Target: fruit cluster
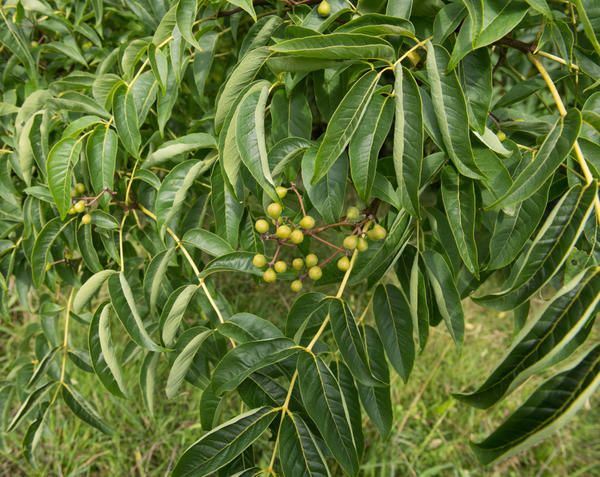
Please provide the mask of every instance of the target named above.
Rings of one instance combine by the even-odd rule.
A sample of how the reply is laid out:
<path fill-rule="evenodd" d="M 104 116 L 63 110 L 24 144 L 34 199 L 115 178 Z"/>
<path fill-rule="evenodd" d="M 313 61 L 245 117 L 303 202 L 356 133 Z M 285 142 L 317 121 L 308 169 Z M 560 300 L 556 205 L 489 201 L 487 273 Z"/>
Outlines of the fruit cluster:
<path fill-rule="evenodd" d="M 296 292 L 300 291 L 303 286 L 302 281 L 307 277 L 314 281 L 319 280 L 323 275 L 322 268 L 340 254 L 342 255 L 337 261 L 337 268 L 345 273 L 350 267 L 350 260 L 349 255 L 355 250 L 362 252 L 366 251 L 369 245 L 367 239 L 374 241 L 382 240 L 386 235 L 386 229 L 379 224 L 375 224 L 369 231 L 367 225 L 375 219 L 368 215 L 359 221 L 361 211 L 356 207 L 352 206 L 347 209 L 346 216 L 338 223 L 315 228 L 315 219 L 305 213 L 301 198 L 293 184 L 289 189 L 281 186 L 276 189 L 278 196 L 283 199 L 289 190 L 293 190 L 297 193 L 302 210 L 302 218 L 296 223 L 288 217 L 282 216 L 283 208 L 279 203 L 274 202 L 268 205 L 267 212 L 270 221 L 265 218 L 258 219 L 255 223 L 255 230 L 260 233 L 263 240 L 271 240 L 277 242 L 277 248 L 270 261 L 262 254 L 255 255 L 253 259 L 253 266 L 262 269 L 267 267 L 263 274 L 264 281 L 268 283 L 276 281 L 277 275 L 288 271 L 288 264 L 283 260 L 279 259 L 282 246 L 295 247 L 304 241 L 305 236 L 309 236 L 334 249 L 334 253 L 326 259 L 320 262 L 316 254 L 312 253 L 307 254 L 304 258 L 296 257 L 292 259 L 291 266 L 298 274 L 298 278 L 291 283 L 291 289 Z M 343 239 L 341 246 L 334 245 L 318 235 L 332 227 L 353 226 L 354 230 Z M 275 233 L 270 232 L 271 225 L 275 225 Z"/>
<path fill-rule="evenodd" d="M 68 214 L 71 215 L 82 213 L 86 210 L 86 201 L 82 200 L 77 200 L 68 210 Z M 74 197 L 81 196 L 85 191 L 85 186 L 81 183 L 77 183 L 71 191 L 71 196 Z M 92 218 L 90 214 L 86 212 L 81 219 L 81 223 L 85 225 L 92 223 Z"/>

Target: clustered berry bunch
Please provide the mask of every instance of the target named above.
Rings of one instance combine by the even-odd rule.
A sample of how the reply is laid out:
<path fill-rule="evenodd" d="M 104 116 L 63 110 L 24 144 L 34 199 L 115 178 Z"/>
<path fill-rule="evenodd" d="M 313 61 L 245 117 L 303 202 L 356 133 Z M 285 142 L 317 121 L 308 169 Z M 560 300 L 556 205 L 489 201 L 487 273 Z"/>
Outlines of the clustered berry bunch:
<path fill-rule="evenodd" d="M 277 195 L 282 199 L 286 197 L 289 190 L 294 191 L 298 197 L 302 211 L 302 218 L 296 222 L 294 217 L 296 213 L 290 209 L 285 215 L 281 204 L 274 202 L 268 205 L 266 212 L 271 222 L 263 217 L 255 222 L 255 228 L 261 235 L 263 241 L 274 241 L 277 245 L 274 253 L 270 261 L 262 254 L 256 254 L 253 259 L 254 266 L 261 269 L 267 267 L 263 274 L 264 281 L 268 283 L 276 281 L 278 274 L 282 274 L 288 271 L 288 265 L 281 257 L 282 246 L 295 247 L 304 241 L 305 235 L 313 238 L 334 250 L 330 256 L 321 262 L 316 254 L 308 253 L 304 258 L 298 257 L 293 258 L 291 263 L 292 267 L 297 273 L 297 278 L 291 282 L 291 289 L 295 292 L 299 292 L 303 287 L 303 280 L 307 277 L 316 282 L 323 276 L 322 268 L 341 254 L 341 258 L 337 259 L 337 268 L 345 273 L 350 267 L 350 260 L 349 255 L 354 249 L 364 253 L 368 248 L 367 238 L 373 241 L 382 240 L 386 235 L 386 228 L 376 223 L 370 228 L 375 219 L 368 211 L 361 211 L 355 206 L 349 207 L 340 222 L 315 228 L 315 219 L 310 215 L 306 214 L 301 195 L 297 191 L 294 183 L 288 188 L 281 186 L 276 188 Z M 340 247 L 318 236 L 331 228 L 353 227 L 352 232 L 344 238 Z M 270 232 L 271 223 L 275 228 L 275 233 Z"/>

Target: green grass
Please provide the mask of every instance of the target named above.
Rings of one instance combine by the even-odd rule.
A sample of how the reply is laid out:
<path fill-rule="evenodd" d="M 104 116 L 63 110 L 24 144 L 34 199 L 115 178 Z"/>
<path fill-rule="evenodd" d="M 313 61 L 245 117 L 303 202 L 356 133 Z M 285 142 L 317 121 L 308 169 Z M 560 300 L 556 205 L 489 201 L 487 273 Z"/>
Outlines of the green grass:
<path fill-rule="evenodd" d="M 453 399 L 450 393 L 479 385 L 510 344 L 512 329 L 512 315 L 488 311 L 466 301 L 465 306 L 467 317 L 467 330 L 463 355 L 459 356 L 443 326 L 433 329 L 426 349 L 418 358 L 409 381 L 405 384 L 394 374 L 392 386 L 395 420 L 391 434 L 387 440 L 381 440 L 373 426 L 365 419 L 366 448 L 360 475 L 369 477 L 400 476 L 576 476 L 600 475 L 600 415 L 598 396 L 567 426 L 540 445 L 495 466 L 484 468 L 478 464 L 469 447 L 469 439 L 481 440 L 498 425 L 542 379 L 531 380 L 499 406 L 489 411 L 475 410 Z M 25 425 L 5 436 L 7 448 L 0 457 L 0 475 L 76 476 L 119 475 L 164 476 L 182 450 L 202 434 L 199 419 L 200 391 L 187 384 L 177 398 L 167 401 L 163 393 L 156 397 L 155 418 L 150 418 L 143 406 L 137 382 L 139 360 L 134 360 L 124 371 L 134 398 L 124 401 L 109 395 L 94 376 L 77 370 L 69 363 L 76 386 L 116 430 L 115 436 L 108 437 L 82 423 L 59 403 L 50 414 L 37 454 L 39 468 L 35 471 L 19 454 Z M 271 286 L 267 295 L 263 286 L 248 280 L 242 284 L 222 278 L 216 286 L 227 296 L 232 298 L 232 307 L 265 316 L 265 310 L 272 312 L 272 320 L 280 323 L 294 299 L 284 283 Z M 15 306 L 13 323 L 2 323 L 0 330 L 0 377 L 9 375 L 16 349 L 33 349 L 34 339 L 26 336 L 35 329 L 35 319 Z M 85 327 L 77 323 L 72 330 L 72 345 L 83 347 L 86 337 Z M 271 443 L 265 439 L 258 446 L 257 453 L 265 463 L 269 460 Z M 354 309 L 359 313 L 365 305 L 365 297 L 348 294 Z M 166 377 L 166 367 L 163 362 L 158 388 L 163 390 Z M 226 416 L 239 410 L 240 402 L 233 398 L 232 408 Z M 599 335 L 596 330 L 589 340 L 597 340 Z M 373 320 L 369 313 L 365 320 Z"/>

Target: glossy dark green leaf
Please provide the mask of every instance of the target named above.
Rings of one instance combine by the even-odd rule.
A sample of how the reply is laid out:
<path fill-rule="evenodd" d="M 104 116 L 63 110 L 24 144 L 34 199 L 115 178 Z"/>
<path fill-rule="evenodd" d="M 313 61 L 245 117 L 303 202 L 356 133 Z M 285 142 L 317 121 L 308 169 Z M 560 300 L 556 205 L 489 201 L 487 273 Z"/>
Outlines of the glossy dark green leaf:
<path fill-rule="evenodd" d="M 302 161 L 302 175 L 304 186 L 311 201 L 324 220 L 328 223 L 334 223 L 338 221 L 343 209 L 348 169 L 348 159 L 346 154 L 342 153 L 328 170 L 326 176 L 313 185 L 311 183 L 311 177 L 314 177 L 315 162 L 317 151 L 317 146 L 311 146 L 304 154 Z"/>
<path fill-rule="evenodd" d="M 141 139 L 138 122 L 138 118 L 133 95 L 131 90 L 125 84 L 121 84 L 114 92 L 112 99 L 112 104 L 114 119 L 120 141 L 128 152 L 133 156 L 138 158 Z"/>
<path fill-rule="evenodd" d="M 438 45 L 432 45 L 429 41 L 427 44 L 428 60 L 426 64 L 431 90 L 431 97 L 439 129 L 442 137 L 446 152 L 462 175 L 476 179 L 481 177 L 474 161 L 469 135 L 469 121 L 465 97 L 455 72 L 446 73 L 448 62 L 448 54 L 444 48 Z"/>
<path fill-rule="evenodd" d="M 402 17 L 402 15 L 393 16 L 374 13 L 365 13 L 336 28 L 337 33 L 345 32 L 360 33 L 370 35 L 381 36 L 396 35 L 414 38 L 414 27 L 411 22 Z"/>
<path fill-rule="evenodd" d="M 500 426 L 486 439 L 479 443 L 472 443 L 472 448 L 480 461 L 485 465 L 495 461 L 508 458 L 543 439 L 564 425 L 588 400 L 600 384 L 600 346 L 595 346 L 575 366 L 552 377 L 533 392 L 526 402 L 507 418 L 505 422 Z"/>
<path fill-rule="evenodd" d="M 287 316 L 285 328 L 285 335 L 293 339 L 298 343 L 300 337 L 297 335 L 310 326 L 309 320 L 313 326 L 321 324 L 328 312 L 328 306 L 323 303 L 324 294 L 316 292 L 308 292 L 303 294 L 294 302 L 289 311 Z"/>
<path fill-rule="evenodd" d="M 283 419 L 279 433 L 279 455 L 284 476 L 289 477 L 326 477 L 331 475 L 326 465 L 325 460 L 310 430 L 299 415 L 292 413 L 287 413 Z"/>
<path fill-rule="evenodd" d="M 61 388 L 61 394 L 65 403 L 74 414 L 83 421 L 99 430 L 105 434 L 111 435 L 114 431 L 94 409 L 88 401 L 84 399 L 82 395 L 77 391 L 65 383 Z"/>
<path fill-rule="evenodd" d="M 54 382 L 48 382 L 37 388 L 27 396 L 7 426 L 5 431 L 9 432 L 13 430 L 26 415 L 28 415 L 31 410 L 35 408 L 48 393 L 51 388 L 57 384 Z"/>
<path fill-rule="evenodd" d="M 303 138 L 309 140 L 312 132 L 312 114 L 306 94 L 298 88 L 292 91 L 289 95 L 285 90 L 281 89 L 277 90 L 273 96 L 270 109 L 271 120 L 271 136 L 274 142 L 278 142 L 291 137 Z"/>
<path fill-rule="evenodd" d="M 283 338 L 284 336 L 277 326 L 266 320 L 250 313 L 236 313 L 218 326 L 218 332 L 224 336 L 231 338 L 238 343 L 244 343 L 250 341 L 254 341 L 275 338 Z"/>
<path fill-rule="evenodd" d="M 109 324 L 111 308 L 107 301 L 97 308 L 90 323 L 88 334 L 88 345 L 91 361 L 94 371 L 106 389 L 112 394 L 119 397 L 125 397 L 127 392 L 120 365 L 118 361 L 112 341 Z"/>
<path fill-rule="evenodd" d="M 413 336 L 413 323 L 408 301 L 401 290 L 392 285 L 379 285 L 375 291 L 373 298 L 373 309 L 378 330 L 383 342 L 384 348 L 391 363 L 405 382 L 408 380 L 414 363 L 415 353 L 415 348 Z"/>
<path fill-rule="evenodd" d="M 220 167 L 215 167 L 211 176 L 211 203 L 215 218 L 216 229 L 216 233 L 227 241 L 234 249 L 237 248 L 239 239 L 239 229 L 244 209 L 243 205 L 235 199 L 226 186 L 221 171 Z"/>
<path fill-rule="evenodd" d="M 571 188 L 554 207 L 530 245 L 522 253 L 515 263 L 508 278 L 503 286 L 502 291 L 473 299 L 478 303 L 494 309 L 507 310 L 514 308 L 527 300 L 545 285 L 558 271 L 567 258 L 583 230 L 585 223 L 593 210 L 593 203 L 598 190 L 594 184 L 584 188 L 578 185 Z"/>
<path fill-rule="evenodd" d="M 415 80 L 411 73 L 399 64 L 394 68 L 395 78 L 394 88 L 395 108 L 394 145 L 393 156 L 397 182 L 400 188 L 400 196 L 403 206 L 414 216 L 420 217 L 419 204 L 419 190 L 420 186 L 423 156 L 423 148 L 424 130 L 421 98 L 419 90 Z"/>
<path fill-rule="evenodd" d="M 509 190 L 500 198 L 489 207 L 503 207 L 520 202 L 532 196 L 536 191 L 542 187 L 563 162 L 573 147 L 581 128 L 581 113 L 574 109 L 569 111 L 564 118 L 559 118 L 547 136 L 534 158 L 515 179 Z"/>
<path fill-rule="evenodd" d="M 572 343 L 577 341 L 576 337 L 585 327 L 589 327 L 598 310 L 600 299 L 600 276 L 598 270 L 591 269 L 581 273 L 561 289 L 541 311 L 526 326 L 517 336 L 513 344 L 500 363 L 481 386 L 473 393 L 455 395 L 458 399 L 476 407 L 487 408 L 494 404 L 521 384 L 531 375 L 548 367 L 565 358 L 573 351 Z"/>
<path fill-rule="evenodd" d="M 426 265 L 427 273 L 432 289 L 437 307 L 445 322 L 448 330 L 459 350 L 461 350 L 464 337 L 465 322 L 464 321 L 464 313 L 454 277 L 448 264 L 442 255 L 438 252 L 434 250 L 427 250 L 423 252 L 423 257 Z"/>
<path fill-rule="evenodd" d="M 57 238 L 74 219 L 71 219 L 66 222 L 62 222 L 60 218 L 57 217 L 47 222 L 36 238 L 31 254 L 31 265 L 33 280 L 36 286 L 40 287 L 44 280 L 46 272 L 46 266 L 49 259 L 50 249 Z"/>
<path fill-rule="evenodd" d="M 322 436 L 330 451 L 347 474 L 356 475 L 358 471 L 358 459 L 356 447 L 342 393 L 339 384 L 325 363 L 317 356 L 307 353 L 301 353 L 298 359 L 298 380 L 305 408 L 310 417 L 319 428 Z"/>
<path fill-rule="evenodd" d="M 262 435 L 276 416 L 280 414 L 280 410 L 267 407 L 261 407 L 237 416 L 210 431 L 185 450 L 177 462 L 172 472 L 173 477 L 202 476 L 209 475 L 233 460 Z"/>
<path fill-rule="evenodd" d="M 492 79 L 492 68 L 490 56 L 487 50 L 482 48 L 474 51 L 467 55 L 462 61 L 462 72 L 464 80 L 465 90 L 465 98 L 468 104 L 469 116 L 471 126 L 481 134 L 485 131 L 488 116 L 491 105 L 493 92 Z"/>
<path fill-rule="evenodd" d="M 223 358 L 216 367 L 212 376 L 212 386 L 215 393 L 219 395 L 226 391 L 233 390 L 245 379 L 254 372 L 264 367 L 278 362 L 298 352 L 293 342 L 287 338 L 274 338 L 262 340 L 246 342 L 230 350 Z"/>
<path fill-rule="evenodd" d="M 57 352 L 61 348 L 58 346 L 53 348 L 48 350 L 48 351 L 37 364 L 35 369 L 31 377 L 27 383 L 26 387 L 30 388 L 36 384 L 41 378 L 44 374 L 45 371 L 52 362 Z"/>
<path fill-rule="evenodd" d="M 133 292 L 123 272 L 117 275 L 112 275 L 108 280 L 108 289 L 112 305 L 119 319 L 125 328 L 128 334 L 136 344 L 151 351 L 158 351 L 162 349 L 153 342 L 144 325 L 141 317 L 138 312 Z"/>
<path fill-rule="evenodd" d="M 348 149 L 352 180 L 359 197 L 366 203 L 369 199 L 375 178 L 378 156 L 390 129 L 393 117 L 393 107 L 389 96 L 375 95 L 370 102 L 358 127 L 349 144 Z"/>
<path fill-rule="evenodd" d="M 441 181 L 441 189 L 444 206 L 453 237 L 463 262 L 474 276 L 478 276 L 479 272 L 477 249 L 475 239 L 476 209 L 475 185 L 473 180 L 460 176 L 452 166 L 447 166 L 442 170 Z"/>
<path fill-rule="evenodd" d="M 591 0 L 575 0 L 572 2 L 576 6 L 580 21 L 583 25 L 584 31 L 597 54 L 600 54 L 600 33 L 597 22 L 598 18 L 597 7 Z"/>
<path fill-rule="evenodd" d="M 324 136 L 320 144 L 314 160 L 314 170 L 310 181 L 311 185 L 315 185 L 321 179 L 326 176 L 329 170 L 338 159 L 354 135 L 372 97 L 380 77 L 375 71 L 370 71 L 361 77 L 348 91 L 334 112 L 329 122 Z"/>
<path fill-rule="evenodd" d="M 181 240 L 184 244 L 193 246 L 205 252 L 210 255 L 218 257 L 230 253 L 234 251 L 230 244 L 217 235 L 207 230 L 200 228 L 196 228 L 186 232 Z"/>
<path fill-rule="evenodd" d="M 152 259 L 146 270 L 144 277 L 143 288 L 149 304 L 151 314 L 157 314 L 157 305 L 160 297 L 166 297 L 169 293 L 171 289 L 169 281 L 166 274 L 171 260 L 175 252 L 175 248 L 171 247 L 156 254 Z"/>
<path fill-rule="evenodd" d="M 71 177 L 73 168 L 78 161 L 80 153 L 82 149 L 82 141 L 83 137 L 75 138 L 70 137 L 61 140 L 54 145 L 49 153 L 46 165 L 46 169 L 48 184 L 51 193 L 60 215 L 63 220 L 67 216 L 67 212 L 71 204 Z"/>
<path fill-rule="evenodd" d="M 202 278 L 206 277 L 214 273 L 225 271 L 239 272 L 246 273 L 258 276 L 262 276 L 263 270 L 258 268 L 253 265 L 252 260 L 255 254 L 250 252 L 233 252 L 216 258 L 207 264 L 205 268 L 201 271 L 200 276 Z"/>
<path fill-rule="evenodd" d="M 331 365 L 331 370 L 338 382 L 344 399 L 345 407 L 347 411 L 359 462 L 361 462 L 364 454 L 365 444 L 365 439 L 363 431 L 363 419 L 359 397 L 357 388 L 352 374 L 346 365 L 341 361 L 337 361 Z"/>

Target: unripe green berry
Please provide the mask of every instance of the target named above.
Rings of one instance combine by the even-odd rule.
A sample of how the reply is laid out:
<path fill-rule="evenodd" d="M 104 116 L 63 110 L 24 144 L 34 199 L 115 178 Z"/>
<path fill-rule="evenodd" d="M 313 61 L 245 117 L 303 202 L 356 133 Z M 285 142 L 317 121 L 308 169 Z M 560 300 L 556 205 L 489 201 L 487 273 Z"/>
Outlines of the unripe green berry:
<path fill-rule="evenodd" d="M 83 225 L 87 225 L 91 224 L 92 220 L 92 216 L 90 214 L 86 214 L 82 216 L 81 221 L 81 222 Z"/>
<path fill-rule="evenodd" d="M 292 267 L 296 270 L 301 270 L 304 266 L 304 260 L 301 258 L 294 258 L 292 262 Z"/>
<path fill-rule="evenodd" d="M 322 271 L 320 267 L 318 266 L 314 266 L 309 269 L 308 276 L 313 280 L 319 280 L 322 276 Z"/>
<path fill-rule="evenodd" d="M 64 258 L 68 260 L 72 259 L 73 257 L 73 253 L 70 251 L 66 251 L 64 254 Z"/>
<path fill-rule="evenodd" d="M 348 270 L 350 266 L 350 260 L 347 258 L 349 257 L 344 256 L 337 261 L 337 266 L 339 270 L 344 271 L 344 272 Z"/>
<path fill-rule="evenodd" d="M 73 215 L 77 213 L 74 207 L 75 206 L 71 206 L 70 208 L 69 206 L 68 213 L 69 215 Z"/>
<path fill-rule="evenodd" d="M 360 213 L 359 209 L 356 207 L 352 206 L 347 209 L 346 216 L 347 220 L 353 221 L 353 220 L 357 219 Z"/>
<path fill-rule="evenodd" d="M 302 242 L 304 238 L 304 235 L 301 230 L 297 229 L 293 231 L 292 231 L 289 237 L 290 241 L 295 244 L 298 244 Z"/>
<path fill-rule="evenodd" d="M 372 232 L 372 234 L 373 240 L 378 241 L 376 240 L 381 240 L 385 237 L 387 233 L 385 228 L 382 226 L 378 224 L 377 224 L 373 227 Z"/>
<path fill-rule="evenodd" d="M 299 224 L 302 228 L 306 229 L 310 229 L 314 227 L 315 223 L 315 222 L 314 218 L 308 215 L 306 215 L 300 220 Z"/>
<path fill-rule="evenodd" d="M 52 268 L 52 265 L 50 263 L 46 263 L 45 270 L 48 271 Z"/>
<path fill-rule="evenodd" d="M 281 239 L 286 239 L 290 236 L 291 232 L 291 230 L 289 226 L 285 225 L 282 225 L 277 228 L 276 232 L 276 236 Z"/>
<path fill-rule="evenodd" d="M 258 219 L 255 224 L 255 228 L 259 233 L 263 234 L 268 232 L 269 228 L 269 224 L 266 220 L 262 219 Z"/>
<path fill-rule="evenodd" d="M 354 235 L 350 235 L 345 238 L 343 242 L 343 247 L 350 250 L 354 250 L 357 246 L 358 242 L 358 237 Z"/>
<path fill-rule="evenodd" d="M 260 254 L 256 254 L 253 258 L 253 265 L 258 268 L 263 268 L 267 263 L 266 257 L 264 255 Z"/>
<path fill-rule="evenodd" d="M 301 290 L 303 286 L 302 282 L 299 280 L 295 280 L 291 283 L 290 287 L 292 291 L 297 292 L 301 291 Z"/>
<path fill-rule="evenodd" d="M 36 41 L 32 41 L 31 40 L 30 45 L 33 48 L 37 48 L 39 45 L 40 44 Z"/>
<path fill-rule="evenodd" d="M 329 16 L 330 12 L 331 12 L 331 8 L 327 0 L 322 0 L 318 7 L 318 12 L 320 16 L 324 18 L 328 16 Z"/>
<path fill-rule="evenodd" d="M 272 268 L 268 268 L 263 274 L 263 280 L 268 283 L 270 283 L 276 281 L 276 273 Z"/>
<path fill-rule="evenodd" d="M 89 42 L 84 43 L 82 46 L 84 50 L 85 50 L 89 49 L 92 45 L 92 43 L 88 41 Z"/>
<path fill-rule="evenodd" d="M 498 131 L 497 135 L 498 139 L 502 142 L 506 140 L 506 134 L 502 131 Z"/>
<path fill-rule="evenodd" d="M 85 211 L 85 202 L 82 200 L 80 200 L 73 206 L 76 213 L 81 213 Z"/>
<path fill-rule="evenodd" d="M 271 218 L 276 219 L 281 215 L 282 211 L 282 206 L 279 204 L 274 202 L 274 203 L 269 204 L 267 208 L 267 213 Z"/>
<path fill-rule="evenodd" d="M 276 187 L 276 192 L 279 198 L 283 199 L 287 194 L 288 191 L 287 188 L 281 186 L 277 186 L 279 187 Z"/>
<path fill-rule="evenodd" d="M 359 237 L 358 241 L 357 248 L 360 252 L 363 252 L 367 250 L 368 248 L 368 243 L 366 239 L 362 237 Z"/>
<path fill-rule="evenodd" d="M 305 261 L 306 265 L 308 268 L 313 267 L 318 264 L 318 258 L 315 254 L 311 253 L 312 254 L 308 254 L 305 258 Z"/>
<path fill-rule="evenodd" d="M 85 191 L 85 185 L 82 183 L 77 183 L 75 186 L 75 190 L 78 195 L 82 195 Z"/>
<path fill-rule="evenodd" d="M 285 273 L 287 270 L 287 264 L 283 261 L 278 261 L 274 264 L 274 268 L 277 273 Z"/>

